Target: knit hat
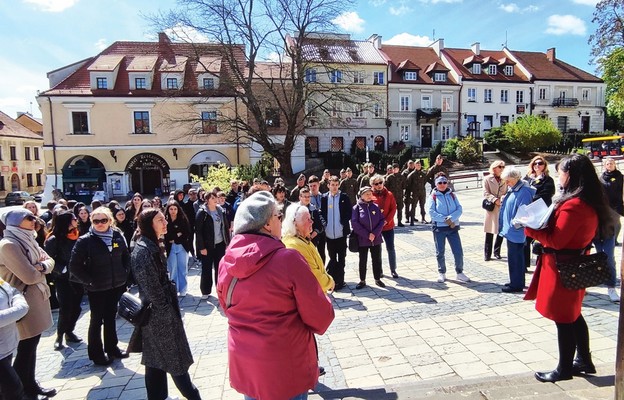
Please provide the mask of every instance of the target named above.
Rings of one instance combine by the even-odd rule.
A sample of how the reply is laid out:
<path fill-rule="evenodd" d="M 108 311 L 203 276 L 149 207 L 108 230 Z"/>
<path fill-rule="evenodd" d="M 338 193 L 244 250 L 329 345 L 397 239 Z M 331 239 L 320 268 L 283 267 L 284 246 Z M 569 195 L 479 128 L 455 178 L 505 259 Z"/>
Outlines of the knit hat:
<path fill-rule="evenodd" d="M 258 191 L 241 202 L 236 212 L 233 224 L 233 230 L 234 234 L 239 234 L 259 231 L 268 222 L 276 208 L 276 203 L 272 194 L 267 191 Z"/>
<path fill-rule="evenodd" d="M 359 189 L 358 196 L 361 197 L 365 192 L 372 191 L 372 188 L 369 186 L 365 186 Z"/>
<path fill-rule="evenodd" d="M 6 226 L 19 226 L 26 217 L 30 216 L 34 216 L 32 212 L 24 208 L 19 208 L 21 209 L 16 209 L 12 210 L 5 214 L 4 218 Z"/>

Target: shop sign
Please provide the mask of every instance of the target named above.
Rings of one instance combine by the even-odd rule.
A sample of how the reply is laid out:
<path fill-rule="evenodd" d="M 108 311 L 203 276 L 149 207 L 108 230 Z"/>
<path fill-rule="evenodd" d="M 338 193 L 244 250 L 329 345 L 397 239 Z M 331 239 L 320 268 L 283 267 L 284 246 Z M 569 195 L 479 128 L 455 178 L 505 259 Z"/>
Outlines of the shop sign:
<path fill-rule="evenodd" d="M 155 154 L 151 153 L 142 153 L 133 157 L 126 166 L 126 170 L 139 169 L 137 168 L 145 169 L 149 169 L 145 167 L 156 167 L 160 169 L 168 170 L 169 167 L 166 161 L 161 157 Z"/>

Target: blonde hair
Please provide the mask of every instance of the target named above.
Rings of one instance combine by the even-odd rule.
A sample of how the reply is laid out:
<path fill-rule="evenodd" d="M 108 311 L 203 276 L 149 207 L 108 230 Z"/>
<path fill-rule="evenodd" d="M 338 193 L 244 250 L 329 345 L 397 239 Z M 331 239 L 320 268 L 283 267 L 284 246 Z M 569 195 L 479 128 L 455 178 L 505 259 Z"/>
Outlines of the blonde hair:
<path fill-rule="evenodd" d="M 97 214 L 102 214 L 106 215 L 109 220 L 110 220 L 111 224 L 115 221 L 111 211 L 108 207 L 104 206 L 102 206 L 95 209 L 95 210 L 91 212 L 90 217 L 91 222 L 93 222 L 94 216 Z"/>
<path fill-rule="evenodd" d="M 544 164 L 544 174 L 545 176 L 549 176 L 549 174 L 548 163 L 546 159 L 541 156 L 537 156 L 533 157 L 528 166 L 528 170 L 527 175 L 529 176 L 533 175 L 534 171 L 533 169 L 535 161 L 539 160 L 543 162 Z"/>
<path fill-rule="evenodd" d="M 494 169 L 500 166 L 506 167 L 505 166 L 505 162 L 501 160 L 496 160 L 492 162 L 489 167 L 489 172 L 490 174 L 494 174 Z"/>

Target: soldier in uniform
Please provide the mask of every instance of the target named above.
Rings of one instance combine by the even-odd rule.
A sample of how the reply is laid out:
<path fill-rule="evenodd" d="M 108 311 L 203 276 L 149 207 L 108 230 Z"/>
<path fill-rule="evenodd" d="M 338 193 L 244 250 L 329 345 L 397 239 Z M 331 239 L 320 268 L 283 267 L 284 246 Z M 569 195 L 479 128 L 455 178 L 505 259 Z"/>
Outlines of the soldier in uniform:
<path fill-rule="evenodd" d="M 405 207 L 405 218 L 406 222 L 410 222 L 410 217 L 409 208 L 412 202 L 411 197 L 411 192 L 409 187 L 407 183 L 407 178 L 410 173 L 414 170 L 414 165 L 415 165 L 413 160 L 408 160 L 407 164 L 407 168 L 402 171 L 401 174 L 404 180 L 404 187 L 405 187 L 403 200 Z"/>
<path fill-rule="evenodd" d="M 339 190 L 344 193 L 349 197 L 351 204 L 355 205 L 357 202 L 357 193 L 359 189 L 359 184 L 357 180 L 353 177 L 353 173 L 349 166 L 345 169 L 346 174 L 346 178 L 340 181 Z"/>
<path fill-rule="evenodd" d="M 417 204 L 420 204 L 420 211 L 422 219 L 422 223 L 428 223 L 425 218 L 426 186 L 426 174 L 421 165 L 420 160 L 417 160 L 414 164 L 414 170 L 407 175 L 406 187 L 407 187 L 406 191 L 409 190 L 411 194 L 411 203 L 406 206 L 406 213 L 409 209 L 409 216 L 410 226 L 414 226 L 414 224 L 417 220 L 415 218 L 415 212 Z"/>
<path fill-rule="evenodd" d="M 443 166 L 444 160 L 443 156 L 440 154 L 438 154 L 435 160 L 435 164 L 428 169 L 426 181 L 431 184 L 431 191 L 435 188 L 434 180 L 437 173 L 444 172 L 447 177 L 450 177 L 449 172 L 447 168 Z"/>
<path fill-rule="evenodd" d="M 396 203 L 397 207 L 397 215 L 398 224 L 399 228 L 404 226 L 401 221 L 401 214 L 403 207 L 403 199 L 404 183 L 405 181 L 403 177 L 399 172 L 399 165 L 395 163 L 394 165 L 388 165 L 387 169 L 388 173 L 384 178 L 385 182 L 385 187 L 392 193 Z"/>
<path fill-rule="evenodd" d="M 306 178 L 304 174 L 300 174 L 296 182 L 296 187 L 292 189 L 288 198 L 291 202 L 295 202 L 299 201 L 299 194 L 300 190 L 304 187 L 306 187 Z"/>
<path fill-rule="evenodd" d="M 329 180 L 331 175 L 329 170 L 325 169 L 323 173 L 322 179 L 320 181 L 320 185 L 319 190 L 321 194 L 327 193 L 329 190 Z"/>
<path fill-rule="evenodd" d="M 367 169 L 368 173 L 363 176 L 360 182 L 360 188 L 368 186 L 371 187 L 370 180 L 375 174 L 375 168 L 373 164 L 372 163 L 368 163 L 368 167 Z"/>

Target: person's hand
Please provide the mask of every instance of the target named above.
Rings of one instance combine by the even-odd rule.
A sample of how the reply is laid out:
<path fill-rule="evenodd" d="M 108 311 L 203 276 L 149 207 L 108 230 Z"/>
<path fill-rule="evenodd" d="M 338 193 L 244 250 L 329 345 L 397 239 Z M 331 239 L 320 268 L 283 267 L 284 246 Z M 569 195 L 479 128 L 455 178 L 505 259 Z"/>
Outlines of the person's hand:
<path fill-rule="evenodd" d="M 328 288 L 328 293 L 332 293 L 334 290 L 335 286 L 335 282 L 332 281 L 332 283 L 329 289 Z"/>
<path fill-rule="evenodd" d="M 310 236 L 311 239 L 314 239 L 317 235 L 318 237 L 318 233 L 316 231 L 312 231 L 311 235 Z"/>
<path fill-rule="evenodd" d="M 46 271 L 46 270 L 45 266 L 39 263 L 38 263 L 34 265 L 35 269 L 40 272 L 42 273 Z"/>
<path fill-rule="evenodd" d="M 373 242 L 375 238 L 375 235 L 373 233 L 369 233 L 369 241 Z"/>
<path fill-rule="evenodd" d="M 500 203 L 500 199 L 496 199 L 494 203 L 497 205 L 498 205 L 502 204 Z"/>
<path fill-rule="evenodd" d="M 202 249 L 201 251 L 200 249 L 200 254 L 204 256 L 207 256 L 208 252 L 207 253 L 207 249 Z"/>

